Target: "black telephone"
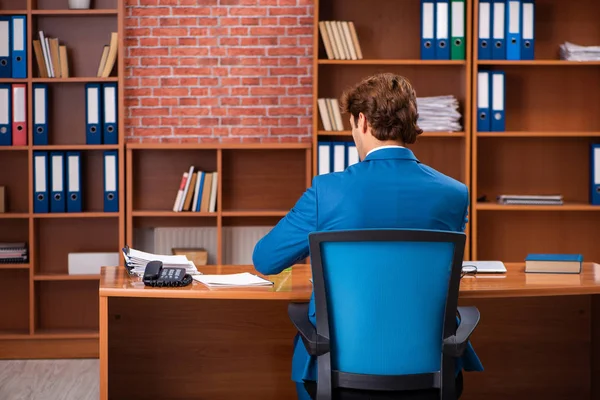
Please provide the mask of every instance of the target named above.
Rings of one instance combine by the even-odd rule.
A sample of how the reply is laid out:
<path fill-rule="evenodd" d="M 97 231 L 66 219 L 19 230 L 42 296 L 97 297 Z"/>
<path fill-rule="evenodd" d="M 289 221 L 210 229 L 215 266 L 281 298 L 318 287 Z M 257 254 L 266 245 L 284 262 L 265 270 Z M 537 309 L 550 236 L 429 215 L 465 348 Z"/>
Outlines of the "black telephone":
<path fill-rule="evenodd" d="M 163 263 L 160 261 L 151 261 L 146 265 L 143 277 L 143 281 L 146 286 L 161 287 L 180 287 L 189 285 L 192 281 L 191 275 L 187 274 L 185 268 L 163 268 Z"/>

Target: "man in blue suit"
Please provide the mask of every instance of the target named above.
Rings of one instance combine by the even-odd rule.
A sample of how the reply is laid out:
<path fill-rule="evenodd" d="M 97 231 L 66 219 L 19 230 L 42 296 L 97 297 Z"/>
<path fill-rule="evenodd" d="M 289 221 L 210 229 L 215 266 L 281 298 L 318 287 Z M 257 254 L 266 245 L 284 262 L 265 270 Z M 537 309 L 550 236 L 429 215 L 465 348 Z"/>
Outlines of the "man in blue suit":
<path fill-rule="evenodd" d="M 341 103 L 343 112 L 349 115 L 353 138 L 362 161 L 349 167 L 345 171 L 317 176 L 313 179 L 311 187 L 305 192 L 291 211 L 264 237 L 255 245 L 253 263 L 258 272 L 265 274 L 276 274 L 309 256 L 308 233 L 318 231 L 354 229 L 401 228 L 464 231 L 467 220 L 469 197 L 467 186 L 421 163 L 406 145 L 414 143 L 421 130 L 417 124 L 418 116 L 415 92 L 408 81 L 400 76 L 387 73 L 369 77 L 344 93 Z M 308 398 L 305 388 L 313 388 L 316 377 L 316 360 L 309 356 L 300 340 L 296 336 L 292 367 L 292 378 L 297 384 L 299 398 Z M 462 390 L 462 370 L 483 371 L 481 363 L 470 346 L 464 356 L 457 361 L 457 390 Z M 309 303 L 309 319 L 315 324 L 314 296 Z"/>

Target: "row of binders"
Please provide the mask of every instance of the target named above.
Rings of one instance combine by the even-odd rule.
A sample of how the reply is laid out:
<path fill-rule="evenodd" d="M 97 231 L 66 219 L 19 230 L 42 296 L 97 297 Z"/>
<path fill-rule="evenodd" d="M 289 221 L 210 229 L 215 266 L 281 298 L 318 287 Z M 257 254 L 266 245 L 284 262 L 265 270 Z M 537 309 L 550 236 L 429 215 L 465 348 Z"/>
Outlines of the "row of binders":
<path fill-rule="evenodd" d="M 318 106 L 321 119 L 323 127 L 325 131 L 343 131 L 344 129 L 340 109 L 338 100 L 334 98 L 318 98 Z"/>
<path fill-rule="evenodd" d="M 318 147 L 318 175 L 327 174 L 333 172 L 342 172 L 348 167 L 359 162 L 359 157 L 357 149 L 354 143 L 350 142 L 319 142 Z"/>
<path fill-rule="evenodd" d="M 479 0 L 478 53 L 478 59 L 483 60 L 533 60 L 535 51 L 534 25 L 535 15 L 535 0 Z"/>
<path fill-rule="evenodd" d="M 82 156 L 80 151 L 54 151 L 50 152 L 42 151 L 33 151 L 34 161 L 33 165 L 34 187 L 34 213 L 48 213 L 83 212 L 82 193 Z M 118 212 L 119 208 L 118 183 L 118 154 L 116 150 L 104 151 L 103 158 L 104 212 Z"/>
<path fill-rule="evenodd" d="M 28 262 L 28 248 L 27 243 L 23 242 L 4 242 L 0 244 L 0 264 L 23 264 Z"/>
<path fill-rule="evenodd" d="M 478 115 L 477 122 L 477 132 L 500 132 L 505 131 L 505 75 L 504 71 L 479 71 L 477 85 L 477 111 Z"/>
<path fill-rule="evenodd" d="M 355 27 L 352 21 L 319 21 L 319 31 L 328 59 L 349 60 L 355 60 L 363 58 L 362 52 Z"/>
<path fill-rule="evenodd" d="M 69 77 L 69 72 L 67 50 L 66 45 L 60 45 L 58 38 L 48 38 L 41 29 L 38 33 L 39 37 L 39 40 L 33 40 L 33 46 L 39 72 L 42 78 L 65 78 Z"/>
<path fill-rule="evenodd" d="M 13 16 L 0 16 L 0 78 L 5 78 L 22 79 L 27 78 L 27 51 L 26 47 L 27 37 L 27 16 L 19 15 Z"/>
<path fill-rule="evenodd" d="M 466 11 L 465 0 L 421 0 L 421 59 L 426 60 L 465 60 L 465 21 Z"/>
<path fill-rule="evenodd" d="M 27 84 L 0 84 L 0 146 L 23 146 L 27 145 Z"/>
<path fill-rule="evenodd" d="M 118 100 L 117 83 L 87 83 L 85 87 L 86 129 L 86 144 L 92 145 L 105 144 L 118 144 L 118 109 L 117 104 Z"/>
<path fill-rule="evenodd" d="M 192 165 L 188 171 L 183 173 L 179 188 L 175 200 L 173 207 L 174 212 L 188 211 L 197 212 L 216 212 L 216 203 L 218 179 L 218 172 L 208 172 L 196 170 Z"/>

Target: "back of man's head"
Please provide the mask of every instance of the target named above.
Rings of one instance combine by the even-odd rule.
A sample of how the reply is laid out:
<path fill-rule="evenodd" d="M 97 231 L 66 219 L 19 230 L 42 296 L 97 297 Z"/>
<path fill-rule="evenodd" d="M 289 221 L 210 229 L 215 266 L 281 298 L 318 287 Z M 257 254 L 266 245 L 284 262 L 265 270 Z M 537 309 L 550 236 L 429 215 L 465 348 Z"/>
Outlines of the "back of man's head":
<path fill-rule="evenodd" d="M 403 144 L 410 144 L 415 142 L 417 137 L 422 131 L 417 124 L 418 116 L 416 94 L 409 81 L 404 77 L 390 73 L 381 73 L 367 78 L 345 92 L 342 97 L 341 102 L 342 112 L 350 114 L 353 128 L 359 124 L 360 114 L 364 116 L 374 138 L 381 142 L 393 141 Z"/>

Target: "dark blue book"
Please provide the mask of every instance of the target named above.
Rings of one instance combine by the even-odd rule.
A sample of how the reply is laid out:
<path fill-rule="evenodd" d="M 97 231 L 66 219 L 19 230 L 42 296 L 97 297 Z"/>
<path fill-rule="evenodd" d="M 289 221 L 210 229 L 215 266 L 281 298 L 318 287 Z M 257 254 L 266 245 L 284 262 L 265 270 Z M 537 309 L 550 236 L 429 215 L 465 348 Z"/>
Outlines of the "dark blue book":
<path fill-rule="evenodd" d="M 583 256 L 580 254 L 529 254 L 525 260 L 525 272 L 534 273 L 572 273 L 577 274 L 581 272 L 583 260 Z"/>

